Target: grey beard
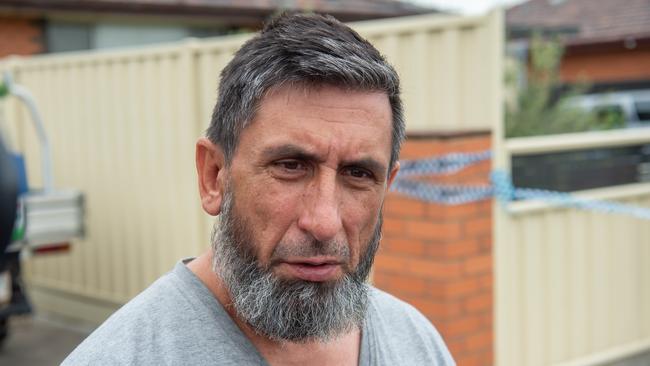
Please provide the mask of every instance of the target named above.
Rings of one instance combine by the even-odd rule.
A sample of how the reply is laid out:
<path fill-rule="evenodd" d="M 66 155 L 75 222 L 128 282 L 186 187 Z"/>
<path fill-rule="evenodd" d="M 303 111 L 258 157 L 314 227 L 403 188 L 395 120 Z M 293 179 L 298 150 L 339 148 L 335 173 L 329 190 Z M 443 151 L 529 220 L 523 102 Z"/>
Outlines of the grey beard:
<path fill-rule="evenodd" d="M 230 190 L 225 195 L 222 208 L 220 225 L 215 225 L 212 238 L 213 260 L 213 269 L 226 286 L 238 317 L 246 322 L 257 333 L 270 339 L 278 341 L 304 342 L 312 340 L 328 341 L 356 327 L 361 328 L 366 314 L 369 287 L 366 283 L 379 242 L 381 230 L 381 217 L 356 269 L 336 282 L 316 282 L 282 279 L 273 274 L 270 268 L 263 268 L 259 265 L 254 251 L 255 247 L 250 230 L 245 218 L 237 216 L 233 209 L 233 194 Z M 335 253 L 349 256 L 348 245 L 330 245 L 313 241 L 302 246 L 305 252 L 313 253 L 328 250 L 323 248 L 334 248 Z M 330 251 L 321 254 L 334 254 Z"/>

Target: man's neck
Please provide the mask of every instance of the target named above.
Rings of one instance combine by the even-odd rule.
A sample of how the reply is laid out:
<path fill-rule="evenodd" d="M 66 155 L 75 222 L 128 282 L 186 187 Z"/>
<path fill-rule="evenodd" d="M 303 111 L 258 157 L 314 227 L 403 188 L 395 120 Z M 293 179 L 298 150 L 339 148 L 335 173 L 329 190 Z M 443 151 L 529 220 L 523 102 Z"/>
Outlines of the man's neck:
<path fill-rule="evenodd" d="M 298 343 L 274 341 L 258 334 L 245 322 L 238 318 L 232 304 L 229 293 L 219 277 L 212 271 L 212 254 L 209 250 L 186 265 L 206 286 L 223 306 L 232 319 L 270 365 L 357 365 L 360 353 L 361 337 L 361 330 L 356 327 L 350 331 L 328 342 L 312 341 Z"/>

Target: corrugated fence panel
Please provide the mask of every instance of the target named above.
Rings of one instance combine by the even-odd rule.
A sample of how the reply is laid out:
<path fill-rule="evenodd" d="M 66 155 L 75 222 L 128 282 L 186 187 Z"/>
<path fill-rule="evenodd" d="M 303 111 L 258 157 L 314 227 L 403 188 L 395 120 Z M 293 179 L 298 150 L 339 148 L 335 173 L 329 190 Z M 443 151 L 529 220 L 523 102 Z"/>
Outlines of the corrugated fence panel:
<path fill-rule="evenodd" d="M 491 119 L 493 99 L 489 97 L 502 87 L 500 81 L 496 82 L 485 74 L 495 74 L 494 65 L 486 62 L 491 54 L 498 51 L 498 40 L 503 36 L 499 27 L 493 27 L 493 22 L 500 22 L 498 13 L 483 17 L 459 18 L 429 15 L 354 24 L 355 28 L 378 48 L 396 68 L 401 77 L 406 114 L 407 129 L 411 131 L 452 131 L 490 129 L 498 122 Z"/>
<path fill-rule="evenodd" d="M 198 254 L 207 248 L 213 219 L 202 213 L 196 187 L 194 160 L 194 143 L 208 125 L 216 98 L 219 73 L 250 34 L 207 40 L 190 40 L 177 44 L 116 51 L 85 52 L 14 59 L 0 66 L 12 70 L 16 81 L 30 89 L 36 98 L 51 140 L 56 186 L 76 188 L 85 192 L 87 212 L 87 237 L 74 243 L 70 253 L 35 256 L 26 262 L 35 304 L 42 310 L 96 324 L 170 268 L 179 258 Z M 491 97 L 499 95 L 501 77 L 487 78 L 478 56 L 498 52 L 501 17 L 496 13 L 489 16 L 469 18 L 426 16 L 358 23 L 352 25 L 379 47 L 402 76 L 408 130 L 445 130 L 486 129 L 497 122 L 484 116 L 499 116 L 491 109 Z M 24 108 L 10 101 L 4 109 L 10 135 L 19 149 L 25 152 L 31 186 L 38 186 L 41 180 L 38 144 Z"/>
<path fill-rule="evenodd" d="M 208 235 L 198 203 L 194 164 L 194 141 L 202 133 L 193 101 L 195 97 L 193 78 L 195 71 L 194 51 L 190 44 L 176 47 L 137 51 L 42 57 L 22 60 L 15 71 L 16 81 L 30 89 L 39 104 L 53 148 L 56 187 L 74 187 L 85 192 L 87 213 L 87 234 L 84 240 L 75 242 L 70 253 L 34 256 L 30 262 L 30 280 L 34 287 L 66 293 L 113 307 L 125 302 L 170 268 L 180 257 L 199 254 L 201 248 L 206 248 Z M 31 184 L 37 187 L 40 180 L 40 162 L 38 158 L 38 144 L 24 112 L 14 123 L 24 125 L 23 142 Z M 62 304 L 36 304 L 70 316 L 75 316 L 75 309 L 62 309 Z M 84 319 L 94 323 L 102 319 Z"/>
<path fill-rule="evenodd" d="M 497 318 L 502 330 L 499 334 L 501 347 L 498 354 L 499 365 L 559 365 L 569 361 L 571 365 L 595 365 L 605 359 L 605 353 L 623 346 L 647 343 L 650 339 L 650 302 L 650 264 L 650 233 L 647 222 L 627 216 L 585 212 L 573 209 L 546 207 L 526 208 L 522 206 L 514 212 L 503 216 L 508 231 L 499 245 L 507 246 L 498 252 L 505 253 L 497 258 L 501 275 L 496 285 L 503 286 L 503 295 L 497 299 L 499 309 Z M 619 192 L 631 191 L 621 202 L 650 208 L 650 189 L 643 183 L 630 188 L 616 187 Z M 586 356 L 594 357 L 593 361 L 579 361 Z"/>

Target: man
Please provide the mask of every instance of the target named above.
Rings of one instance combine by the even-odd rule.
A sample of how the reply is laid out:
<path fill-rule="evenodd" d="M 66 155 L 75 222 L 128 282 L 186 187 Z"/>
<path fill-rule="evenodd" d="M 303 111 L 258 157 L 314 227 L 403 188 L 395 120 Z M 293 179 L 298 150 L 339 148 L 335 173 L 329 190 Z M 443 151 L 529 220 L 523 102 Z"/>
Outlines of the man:
<path fill-rule="evenodd" d="M 245 43 L 222 73 L 218 99 L 207 135 L 197 142 L 196 161 L 202 206 L 207 213 L 222 218 L 213 233 L 211 250 L 195 259 L 182 262 L 110 318 L 69 356 L 63 364 L 112 364 L 321 365 L 448 365 L 454 363 L 435 328 L 416 309 L 365 283 L 379 243 L 381 228 L 381 210 L 386 191 L 399 169 L 398 156 L 404 133 L 398 78 L 394 70 L 368 42 L 333 18 L 314 15 L 283 15 L 267 25 L 258 36 Z"/>

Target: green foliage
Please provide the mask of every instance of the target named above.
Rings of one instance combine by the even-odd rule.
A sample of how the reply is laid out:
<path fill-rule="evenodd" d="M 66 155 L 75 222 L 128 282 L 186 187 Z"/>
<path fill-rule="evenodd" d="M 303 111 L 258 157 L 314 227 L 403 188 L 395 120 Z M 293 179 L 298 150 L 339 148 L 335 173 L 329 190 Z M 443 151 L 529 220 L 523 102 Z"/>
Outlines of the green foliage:
<path fill-rule="evenodd" d="M 596 112 L 588 111 L 569 104 L 570 97 L 582 93 L 587 87 L 586 83 L 581 83 L 558 97 L 554 97 L 553 93 L 558 91 L 560 86 L 559 73 L 559 68 L 564 50 L 557 38 L 553 40 L 545 39 L 538 35 L 533 35 L 530 44 L 530 60 L 527 71 L 528 79 L 527 85 L 519 90 L 515 101 L 506 105 L 506 137 L 516 137 L 555 134 L 609 129 L 621 127 L 624 121 L 622 116 L 604 111 Z M 511 73 L 507 73 L 507 82 L 511 88 L 515 80 Z"/>

